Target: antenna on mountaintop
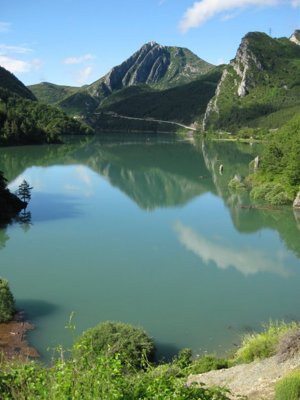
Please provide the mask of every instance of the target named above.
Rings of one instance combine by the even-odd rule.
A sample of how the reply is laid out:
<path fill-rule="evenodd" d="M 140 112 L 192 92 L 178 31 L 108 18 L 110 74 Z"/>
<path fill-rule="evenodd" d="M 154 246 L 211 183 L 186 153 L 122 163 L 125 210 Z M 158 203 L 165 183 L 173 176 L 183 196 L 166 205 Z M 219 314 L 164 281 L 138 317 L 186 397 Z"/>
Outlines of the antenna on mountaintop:
<path fill-rule="evenodd" d="M 269 36 L 272 37 L 272 28 L 270 26 L 269 31 Z"/>

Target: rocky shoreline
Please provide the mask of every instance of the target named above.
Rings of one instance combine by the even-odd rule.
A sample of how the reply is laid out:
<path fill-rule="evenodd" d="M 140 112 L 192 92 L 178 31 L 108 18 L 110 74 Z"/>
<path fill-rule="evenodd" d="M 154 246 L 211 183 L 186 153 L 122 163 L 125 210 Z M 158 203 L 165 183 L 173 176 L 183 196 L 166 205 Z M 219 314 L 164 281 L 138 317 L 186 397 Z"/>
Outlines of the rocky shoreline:
<path fill-rule="evenodd" d="M 34 325 L 33 325 L 25 319 L 25 313 L 22 311 L 17 312 L 12 321 L 5 323 L 0 323 L 0 352 L 2 353 L 2 357 L 6 360 L 19 359 L 17 360 L 25 361 L 38 358 L 39 354 L 35 348 L 31 347 L 26 338 L 27 332 L 34 329 Z"/>

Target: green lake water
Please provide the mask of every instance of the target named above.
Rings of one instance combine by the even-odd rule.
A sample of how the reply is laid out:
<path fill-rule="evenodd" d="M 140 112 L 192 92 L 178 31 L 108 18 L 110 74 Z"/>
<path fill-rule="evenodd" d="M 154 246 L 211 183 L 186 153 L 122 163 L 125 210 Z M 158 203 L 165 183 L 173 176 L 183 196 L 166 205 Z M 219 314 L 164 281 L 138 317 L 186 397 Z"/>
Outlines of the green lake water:
<path fill-rule="evenodd" d="M 28 337 L 46 360 L 52 353 L 46 350 L 60 344 L 70 346 L 73 337 L 65 326 L 73 310 L 78 334 L 104 320 L 124 321 L 144 327 L 156 342 L 160 356 L 169 357 L 184 347 L 191 347 L 195 354 L 214 351 L 221 354 L 238 343 L 242 334 L 257 328 L 270 319 L 300 320 L 300 217 L 290 209 L 272 211 L 240 208 L 251 203 L 246 194 L 230 192 L 227 186 L 229 180 L 236 175 L 247 176 L 249 168 L 248 164 L 260 150 L 254 146 L 231 143 L 186 141 L 166 136 L 115 136 L 78 140 L 65 145 L 6 148 L 0 149 L 0 168 L 8 179 L 10 188 L 14 191 L 24 178 L 34 187 L 30 204 L 31 224 L 14 223 L 0 230 L 0 275 L 8 279 L 19 307 L 24 309 L 36 328 Z M 223 174 L 218 173 L 220 164 L 224 166 Z"/>

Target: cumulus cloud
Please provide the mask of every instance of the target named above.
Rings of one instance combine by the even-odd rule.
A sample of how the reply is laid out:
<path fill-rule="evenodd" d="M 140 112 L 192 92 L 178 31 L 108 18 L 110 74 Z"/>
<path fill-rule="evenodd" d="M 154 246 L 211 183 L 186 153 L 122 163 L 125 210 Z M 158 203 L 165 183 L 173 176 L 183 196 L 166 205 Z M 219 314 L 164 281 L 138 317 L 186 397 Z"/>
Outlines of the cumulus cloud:
<path fill-rule="evenodd" d="M 33 70 L 39 70 L 42 64 L 40 60 L 39 59 L 35 59 L 28 61 L 21 60 L 16 58 L 5 55 L 0 55 L 0 65 L 9 71 L 14 74 L 23 73 L 29 72 Z"/>
<path fill-rule="evenodd" d="M 0 22 L 0 32 L 8 32 L 10 30 L 11 24 L 12 23 L 4 22 Z"/>
<path fill-rule="evenodd" d="M 30 63 L 25 61 L 10 57 L 2 55 L 0 55 L 0 65 L 9 71 L 13 73 L 20 73 L 29 72 L 31 68 L 31 67 Z"/>
<path fill-rule="evenodd" d="M 93 60 L 96 57 L 89 53 L 78 57 L 70 57 L 63 60 L 63 63 L 69 65 L 79 64 L 83 63 L 87 61 Z"/>
<path fill-rule="evenodd" d="M 174 225 L 174 228 L 182 245 L 199 257 L 203 262 L 207 264 L 211 261 L 215 263 L 218 268 L 225 270 L 231 267 L 233 267 L 245 276 L 253 275 L 262 272 L 275 273 L 282 276 L 288 276 L 289 272 L 282 264 L 282 260 L 280 255 L 272 259 L 269 254 L 265 253 L 261 250 L 254 249 L 249 247 L 241 248 L 237 248 L 224 245 L 215 241 L 211 241 L 196 233 L 193 229 L 178 222 Z"/>
<path fill-rule="evenodd" d="M 299 6 L 300 0 L 204 0 L 200 1 L 196 1 L 191 7 L 187 9 L 180 23 L 180 31 L 185 32 L 192 28 L 198 27 L 216 15 L 221 13 L 235 10 L 251 6 L 260 7 L 268 7 L 275 6 L 281 3 L 284 4 L 288 2 L 295 7 Z"/>
<path fill-rule="evenodd" d="M 91 75 L 93 71 L 93 70 L 92 66 L 86 66 L 86 67 L 79 71 L 78 78 L 77 77 L 77 82 L 82 85 L 82 84 L 86 83 L 88 79 Z"/>

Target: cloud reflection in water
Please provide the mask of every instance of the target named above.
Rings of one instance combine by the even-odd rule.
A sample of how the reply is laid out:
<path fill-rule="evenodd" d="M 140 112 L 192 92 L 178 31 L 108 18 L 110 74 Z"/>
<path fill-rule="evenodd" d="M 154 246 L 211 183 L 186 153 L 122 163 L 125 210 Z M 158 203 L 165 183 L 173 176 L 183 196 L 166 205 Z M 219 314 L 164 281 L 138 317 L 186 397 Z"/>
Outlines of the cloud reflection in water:
<path fill-rule="evenodd" d="M 247 247 L 242 248 L 240 247 L 232 248 L 205 238 L 197 233 L 191 228 L 179 222 L 175 222 L 174 228 L 181 244 L 200 258 L 203 262 L 207 264 L 211 261 L 215 263 L 217 267 L 224 270 L 233 267 L 245 276 L 253 275 L 257 273 L 264 272 L 274 273 L 286 277 L 290 275 L 290 271 L 282 265 L 282 260 L 279 255 L 276 259 L 263 251 Z"/>

